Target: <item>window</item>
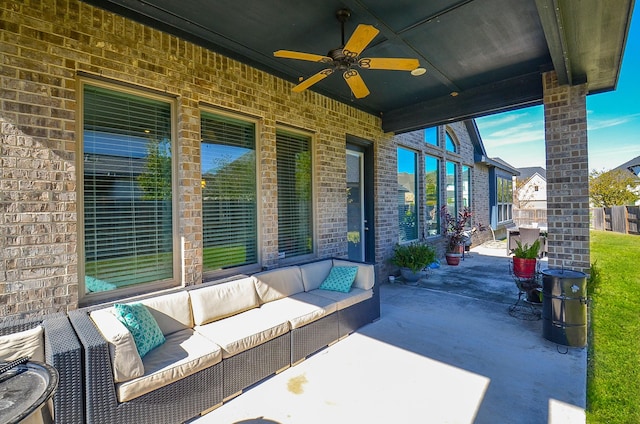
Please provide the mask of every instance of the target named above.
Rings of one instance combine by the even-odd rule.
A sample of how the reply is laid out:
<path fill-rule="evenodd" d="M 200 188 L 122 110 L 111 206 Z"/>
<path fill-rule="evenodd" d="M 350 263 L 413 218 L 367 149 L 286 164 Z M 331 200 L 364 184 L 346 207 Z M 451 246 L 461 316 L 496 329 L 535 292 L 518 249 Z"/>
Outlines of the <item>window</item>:
<path fill-rule="evenodd" d="M 497 177 L 498 220 L 498 223 L 512 220 L 513 189 L 512 179 L 504 177 Z"/>
<path fill-rule="evenodd" d="M 446 150 L 452 152 L 456 153 L 457 151 L 457 146 L 449 132 L 445 132 L 445 142 Z"/>
<path fill-rule="evenodd" d="M 418 239 L 417 206 L 416 202 L 417 186 L 417 154 L 409 150 L 402 148 L 398 148 L 397 153 L 398 161 L 397 165 L 398 169 L 398 207 L 399 229 L 399 241 L 404 242 Z"/>
<path fill-rule="evenodd" d="M 457 218 L 458 209 L 457 200 L 457 185 L 456 181 L 457 165 L 452 162 L 446 162 L 446 202 L 448 213 Z"/>
<path fill-rule="evenodd" d="M 433 145 L 438 146 L 438 127 L 436 127 L 426 128 L 424 134 L 425 138 L 425 142 L 426 142 Z"/>
<path fill-rule="evenodd" d="M 203 238 L 203 268 L 204 272 L 245 265 L 257 263 L 257 229 L 255 124 L 230 117 L 216 115 L 206 112 L 201 112 L 201 147 Z"/>
<path fill-rule="evenodd" d="M 173 204 L 172 103 L 158 97 L 150 97 L 84 84 L 83 88 L 82 131 L 82 210 L 84 233 L 84 253 L 85 293 L 98 292 L 131 287 L 153 282 L 175 282 L 177 255 L 174 245 Z"/>
<path fill-rule="evenodd" d="M 278 205 L 278 232 L 279 254 L 281 258 L 299 256 L 313 253 L 313 219 L 312 196 L 312 168 L 311 139 L 307 136 L 282 130 L 277 130 L 276 135 Z"/>
<path fill-rule="evenodd" d="M 463 207 L 471 208 L 471 169 L 467 166 L 462 166 L 462 193 Z"/>
<path fill-rule="evenodd" d="M 439 234 L 440 222 L 440 195 L 439 197 L 440 179 L 440 159 L 427 155 L 425 158 L 425 198 L 426 206 L 425 210 L 426 214 L 426 230 L 428 236 L 433 236 Z"/>

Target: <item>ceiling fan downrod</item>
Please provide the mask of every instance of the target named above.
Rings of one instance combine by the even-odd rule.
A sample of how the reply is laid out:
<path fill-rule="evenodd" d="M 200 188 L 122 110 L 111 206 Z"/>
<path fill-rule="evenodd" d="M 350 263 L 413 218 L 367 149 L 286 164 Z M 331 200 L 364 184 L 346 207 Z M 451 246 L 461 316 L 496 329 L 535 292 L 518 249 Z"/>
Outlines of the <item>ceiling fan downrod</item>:
<path fill-rule="evenodd" d="M 349 19 L 351 15 L 351 11 L 348 9 L 340 9 L 336 12 L 336 16 L 338 20 L 341 24 L 341 48 L 344 48 L 345 44 L 345 22 Z"/>

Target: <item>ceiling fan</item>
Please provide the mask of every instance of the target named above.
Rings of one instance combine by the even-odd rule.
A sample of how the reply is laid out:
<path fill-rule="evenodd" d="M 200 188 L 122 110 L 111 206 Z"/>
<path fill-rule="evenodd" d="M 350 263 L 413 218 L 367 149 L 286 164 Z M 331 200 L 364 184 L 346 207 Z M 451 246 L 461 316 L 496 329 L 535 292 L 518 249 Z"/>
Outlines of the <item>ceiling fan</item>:
<path fill-rule="evenodd" d="M 341 24 L 342 36 L 342 46 L 329 51 L 326 56 L 309 53 L 285 50 L 274 51 L 274 57 L 302 60 L 327 64 L 329 66 L 293 87 L 292 91 L 297 92 L 303 91 L 337 71 L 342 71 L 345 80 L 356 98 L 365 98 L 370 92 L 361 76 L 355 68 L 356 66 L 365 69 L 412 71 L 413 75 L 420 75 L 425 72 L 420 66 L 418 59 L 402 58 L 362 58 L 359 56 L 380 31 L 371 25 L 359 24 L 345 45 L 345 35 L 344 26 L 351 13 L 348 9 L 339 9 L 336 15 Z"/>

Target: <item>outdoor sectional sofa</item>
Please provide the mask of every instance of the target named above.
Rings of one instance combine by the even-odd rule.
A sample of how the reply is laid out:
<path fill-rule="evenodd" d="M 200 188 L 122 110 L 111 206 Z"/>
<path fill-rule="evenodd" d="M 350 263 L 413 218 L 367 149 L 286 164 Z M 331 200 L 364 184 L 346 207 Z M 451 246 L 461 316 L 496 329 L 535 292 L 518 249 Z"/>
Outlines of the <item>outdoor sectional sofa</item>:
<path fill-rule="evenodd" d="M 84 349 L 84 363 L 86 423 L 162 423 L 182 422 L 218 406 L 259 381 L 297 363 L 306 357 L 379 317 L 379 297 L 373 265 L 339 259 L 326 259 L 306 264 L 279 268 L 220 282 L 213 282 L 181 289 L 166 294 L 142 297 L 118 302 L 131 304 L 142 303 L 151 312 L 166 341 L 140 358 L 128 330 L 115 318 L 113 305 L 101 305 L 72 311 L 69 316 Z M 347 292 L 319 289 L 334 267 L 358 267 L 351 289 Z"/>
<path fill-rule="evenodd" d="M 58 382 L 57 389 L 53 397 L 53 412 L 56 423 L 83 423 L 82 369 L 81 362 L 81 347 L 67 316 L 63 312 L 49 315 L 22 319 L 12 319 L 0 320 L 0 335 L 4 339 L 0 345 L 0 350 L 12 355 L 2 359 L 13 360 L 17 357 L 28 356 L 33 360 L 44 361 L 58 370 Z M 27 348 L 28 352 L 22 351 Z M 41 325 L 42 330 L 38 329 Z"/>

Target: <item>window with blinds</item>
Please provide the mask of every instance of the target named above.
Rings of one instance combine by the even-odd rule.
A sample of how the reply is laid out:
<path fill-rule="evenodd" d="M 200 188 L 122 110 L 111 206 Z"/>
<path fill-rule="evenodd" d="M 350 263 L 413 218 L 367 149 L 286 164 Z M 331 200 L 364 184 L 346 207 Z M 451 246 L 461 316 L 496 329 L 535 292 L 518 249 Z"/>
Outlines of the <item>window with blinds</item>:
<path fill-rule="evenodd" d="M 278 130 L 276 134 L 277 167 L 278 203 L 278 233 L 279 255 L 286 258 L 313 253 L 312 175 L 311 150 L 311 139 L 303 135 Z"/>
<path fill-rule="evenodd" d="M 398 202 L 399 238 L 400 243 L 418 239 L 418 221 L 416 197 L 417 191 L 417 153 L 403 148 L 397 148 Z"/>
<path fill-rule="evenodd" d="M 440 160 L 434 156 L 425 155 L 425 172 L 424 176 L 425 184 L 425 196 L 426 230 L 428 236 L 434 236 L 440 234 Z"/>
<path fill-rule="evenodd" d="M 203 228 L 203 268 L 205 272 L 256 263 L 257 259 L 256 149 L 255 134 L 255 124 L 225 116 L 221 116 L 202 111 L 201 116 L 201 145 Z"/>
<path fill-rule="evenodd" d="M 173 279 L 174 273 L 172 190 L 171 103 L 90 85 L 83 85 L 83 192 L 85 293 L 112 290 L 128 286 Z"/>
<path fill-rule="evenodd" d="M 458 216 L 458 201 L 457 172 L 457 165 L 453 162 L 446 162 L 446 203 L 448 212 L 451 216 L 456 217 Z"/>

